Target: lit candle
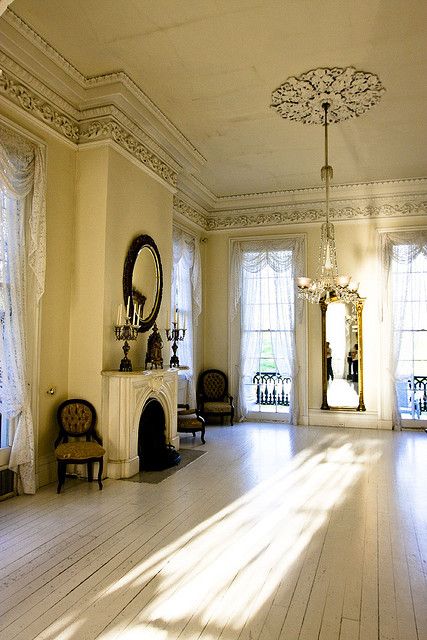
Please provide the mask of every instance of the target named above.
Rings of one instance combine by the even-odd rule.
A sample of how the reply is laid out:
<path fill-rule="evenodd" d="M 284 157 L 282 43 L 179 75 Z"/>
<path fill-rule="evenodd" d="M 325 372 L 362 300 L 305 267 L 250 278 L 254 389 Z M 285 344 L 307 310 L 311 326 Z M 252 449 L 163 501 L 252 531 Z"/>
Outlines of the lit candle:
<path fill-rule="evenodd" d="M 177 308 L 175 308 L 174 315 L 174 322 L 177 323 Z"/>
<path fill-rule="evenodd" d="M 129 318 L 130 308 L 130 296 L 128 297 L 127 306 L 127 310 L 126 314 L 127 318 Z"/>

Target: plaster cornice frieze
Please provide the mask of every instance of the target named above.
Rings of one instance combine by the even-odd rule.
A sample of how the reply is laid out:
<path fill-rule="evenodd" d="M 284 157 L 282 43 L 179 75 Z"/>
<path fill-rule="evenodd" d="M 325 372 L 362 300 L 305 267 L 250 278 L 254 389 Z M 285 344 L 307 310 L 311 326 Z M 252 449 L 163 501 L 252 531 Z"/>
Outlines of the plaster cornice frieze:
<path fill-rule="evenodd" d="M 79 142 L 84 143 L 111 139 L 147 167 L 171 186 L 175 187 L 177 180 L 177 173 L 144 145 L 134 136 L 123 127 L 112 119 L 100 119 L 98 120 L 82 123 L 80 130 Z"/>
<path fill-rule="evenodd" d="M 0 77 L 0 94 L 5 98 L 74 143 L 84 143 L 92 141 L 104 140 L 109 137 L 170 185 L 175 187 L 180 166 L 155 142 L 114 106 L 100 107 L 81 112 L 72 108 L 67 102 L 55 94 L 2 52 L 0 52 L 0 62 L 2 69 Z M 66 108 L 63 110 L 58 108 L 56 102 L 60 102 Z M 75 117 L 69 116 L 70 111 L 79 116 Z M 97 115 L 96 126 L 92 118 Z M 15 73 L 9 73 L 12 68 Z M 109 116 L 109 121 L 104 120 Z M 125 123 L 124 127 L 120 120 Z M 87 119 L 79 122 L 83 118 Z"/>
<path fill-rule="evenodd" d="M 85 78 L 86 77 L 82 74 L 53 47 L 45 40 L 14 12 L 10 8 L 3 14 L 2 19 L 12 26 L 28 40 L 34 44 L 41 51 L 68 73 L 73 79 L 83 86 Z"/>
<path fill-rule="evenodd" d="M 171 122 L 165 115 L 131 78 L 125 72 L 121 71 L 120 72 L 112 73 L 86 78 L 84 79 L 84 88 L 92 88 L 110 85 L 114 83 L 119 83 L 126 87 L 130 92 L 148 111 L 154 115 L 160 124 L 166 128 L 180 143 L 195 160 L 201 165 L 205 165 L 207 160 L 175 126 Z"/>
<path fill-rule="evenodd" d="M 39 95 L 23 83 L 13 77 L 4 70 L 0 76 L 0 94 L 29 113 L 49 126 L 69 140 L 77 143 L 79 136 L 79 129 L 78 122 L 61 111 L 53 104 Z"/>
<path fill-rule="evenodd" d="M 173 207 L 174 211 L 180 214 L 206 231 L 208 228 L 208 220 L 206 215 L 180 198 L 180 195 L 174 195 L 173 202 Z"/>
<path fill-rule="evenodd" d="M 143 106 L 166 131 L 185 149 L 189 156 L 200 165 L 206 164 L 206 159 L 191 143 L 184 135 L 167 117 L 133 80 L 123 71 L 114 72 L 91 77 L 86 77 L 14 12 L 8 8 L 2 18 L 34 45 L 46 56 L 71 77 L 87 93 L 94 89 L 118 83 L 124 87 L 136 98 L 140 107 Z"/>
<path fill-rule="evenodd" d="M 101 107 L 87 109 L 83 112 L 81 118 L 82 122 L 81 129 L 83 131 L 87 122 L 105 118 L 112 118 L 121 126 L 131 134 L 143 145 L 147 147 L 149 151 L 158 156 L 165 164 L 169 166 L 177 173 L 182 169 L 179 163 L 173 158 L 154 140 L 119 109 L 113 105 L 108 105 Z"/>
<path fill-rule="evenodd" d="M 8 37 L 1 41 L 4 51 L 0 51 L 0 96 L 37 119 L 70 142 L 83 145 L 111 140 L 132 156 L 132 159 L 150 169 L 163 181 L 183 195 L 174 197 L 174 211 L 205 230 L 232 229 L 322 221 L 324 217 L 323 201 L 324 187 L 217 197 L 197 179 L 198 167 L 207 161 L 124 71 L 88 78 L 82 74 L 12 11 L 7 10 L 1 18 L 7 22 L 2 28 Z M 427 180 L 422 178 L 351 185 L 334 185 L 331 190 L 332 208 L 331 214 L 335 220 L 363 219 L 426 214 Z M 30 56 L 37 60 L 36 72 L 41 74 L 36 78 L 29 63 Z"/>
<path fill-rule="evenodd" d="M 309 223 L 324 222 L 324 206 L 320 204 L 307 209 L 304 205 L 293 205 L 286 207 L 265 207 L 253 209 L 239 209 L 228 211 L 224 214 L 218 213 L 207 217 L 207 230 L 212 231 L 253 227 L 261 227 Z M 359 200 L 351 202 L 337 202 L 330 208 L 330 219 L 335 222 L 340 221 L 402 217 L 427 215 L 427 201 L 425 197 L 420 199 L 400 198 L 394 201 L 378 200 L 372 199 L 367 202 Z"/>
<path fill-rule="evenodd" d="M 15 81 L 26 85 L 27 89 L 39 94 L 45 100 L 66 113 L 71 118 L 78 122 L 82 111 L 73 107 L 70 103 L 48 87 L 2 51 L 0 49 L 0 66 L 3 73 L 8 72 Z"/>

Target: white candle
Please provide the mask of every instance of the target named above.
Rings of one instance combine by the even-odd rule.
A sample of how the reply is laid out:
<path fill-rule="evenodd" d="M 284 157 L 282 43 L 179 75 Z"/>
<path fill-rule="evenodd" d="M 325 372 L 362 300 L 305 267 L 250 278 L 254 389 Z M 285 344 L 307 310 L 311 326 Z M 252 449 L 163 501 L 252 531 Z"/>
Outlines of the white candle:
<path fill-rule="evenodd" d="M 186 329 L 186 314 L 184 312 L 183 328 L 185 332 Z"/>
<path fill-rule="evenodd" d="M 119 320 L 118 324 L 121 325 L 122 325 L 122 304 L 120 304 L 119 307 Z"/>
<path fill-rule="evenodd" d="M 174 315 L 174 322 L 177 323 L 177 308 L 175 308 Z"/>
<path fill-rule="evenodd" d="M 129 318 L 130 308 L 130 297 L 128 297 L 127 306 L 127 310 L 126 314 L 127 318 Z"/>
<path fill-rule="evenodd" d="M 136 309 L 134 305 L 133 314 L 133 321 L 132 323 L 135 327 L 136 323 Z"/>
<path fill-rule="evenodd" d="M 116 325 L 119 325 L 120 315 L 120 305 L 118 305 L 117 310 L 117 314 Z"/>

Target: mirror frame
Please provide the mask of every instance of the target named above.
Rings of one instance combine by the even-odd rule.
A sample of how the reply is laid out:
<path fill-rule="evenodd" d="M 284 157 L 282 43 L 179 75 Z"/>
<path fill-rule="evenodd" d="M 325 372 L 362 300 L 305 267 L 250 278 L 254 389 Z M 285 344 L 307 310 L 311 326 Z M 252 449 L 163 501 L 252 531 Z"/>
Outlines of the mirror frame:
<path fill-rule="evenodd" d="M 133 272 L 138 255 L 143 248 L 148 248 L 153 256 L 156 271 L 157 287 L 153 306 L 148 315 L 144 315 L 141 319 L 141 325 L 138 332 L 147 332 L 154 324 L 158 315 L 161 303 L 163 291 L 163 274 L 160 254 L 156 244 L 152 237 L 148 235 L 140 235 L 133 240 L 127 254 L 124 265 L 123 276 L 123 293 L 125 308 L 126 308 L 128 298 L 130 297 L 130 317 L 132 318 L 134 309 L 133 298 Z"/>
<path fill-rule="evenodd" d="M 322 410 L 343 411 L 366 411 L 364 402 L 363 379 L 363 331 L 362 314 L 365 299 L 359 297 L 356 302 L 356 308 L 357 320 L 359 364 L 358 373 L 358 392 L 359 402 L 357 407 L 335 406 L 329 406 L 327 399 L 327 365 L 326 342 L 326 317 L 327 305 L 324 299 L 320 301 L 321 314 L 322 324 L 321 328 L 322 350 Z M 340 299 L 331 297 L 330 303 Z"/>

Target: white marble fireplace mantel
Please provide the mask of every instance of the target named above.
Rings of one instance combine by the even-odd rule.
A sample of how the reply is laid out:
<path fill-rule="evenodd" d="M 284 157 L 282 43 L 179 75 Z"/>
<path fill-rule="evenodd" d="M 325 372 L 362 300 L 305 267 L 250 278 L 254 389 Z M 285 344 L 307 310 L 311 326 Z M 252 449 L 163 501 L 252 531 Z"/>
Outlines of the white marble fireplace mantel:
<path fill-rule="evenodd" d="M 179 437 L 177 433 L 177 409 L 178 373 L 176 369 L 161 369 L 157 370 L 143 370 L 131 372 L 109 371 L 102 371 L 102 400 L 100 429 L 106 451 L 107 475 L 111 478 L 128 478 L 139 472 L 138 443 L 138 433 L 141 414 L 148 399 L 154 398 L 161 404 L 165 415 L 166 431 L 166 441 L 179 449 Z"/>

